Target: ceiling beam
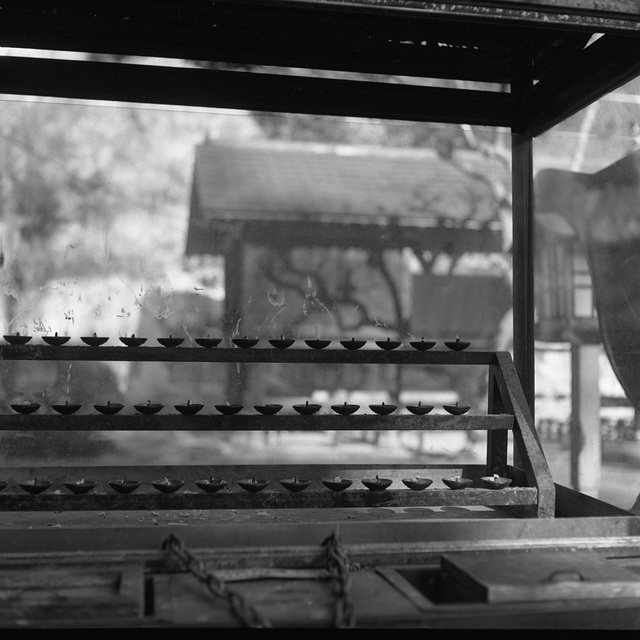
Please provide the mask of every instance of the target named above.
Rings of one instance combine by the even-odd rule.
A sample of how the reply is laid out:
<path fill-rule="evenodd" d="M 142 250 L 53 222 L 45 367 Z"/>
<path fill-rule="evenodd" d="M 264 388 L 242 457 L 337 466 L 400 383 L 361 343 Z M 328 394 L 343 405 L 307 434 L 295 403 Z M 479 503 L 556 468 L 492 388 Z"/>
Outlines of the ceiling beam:
<path fill-rule="evenodd" d="M 295 76 L 130 64 L 13 57 L 0 58 L 0 92 L 7 94 L 46 96 L 52 97 L 236 109 L 284 113 L 300 113 L 354 117 L 372 117 L 391 120 L 444 122 L 506 127 L 519 126 L 521 121 L 512 96 L 507 93 L 437 88 L 402 84 L 341 80 Z"/>
<path fill-rule="evenodd" d="M 539 81 L 545 78 L 548 74 L 553 74 L 559 61 L 565 63 L 572 58 L 580 55 L 593 34 L 580 31 L 576 32 L 558 33 L 552 33 L 555 37 L 546 42 L 543 46 L 538 46 L 536 51 L 530 52 L 530 58 L 532 63 L 531 70 L 529 77 L 534 78 Z"/>
<path fill-rule="evenodd" d="M 195 29 L 185 43 L 177 38 L 174 31 L 155 30 L 152 38 L 142 30 L 129 32 L 94 29 L 66 35 L 63 46 L 68 51 L 79 52 L 118 57 L 159 57 L 194 61 L 204 66 L 213 66 L 220 63 L 257 67 L 272 66 L 371 74 L 454 79 L 489 83 L 508 84 L 515 78 L 518 72 L 504 52 L 478 50 L 470 47 L 448 47 L 441 45 L 435 36 L 415 41 L 391 41 L 387 39 L 354 40 L 347 35 L 336 39 L 336 29 L 329 35 L 319 38 L 320 33 L 309 34 L 298 31 L 295 35 L 277 32 L 238 33 L 220 28 L 203 34 Z M 6 29 L 0 40 L 2 46 L 46 50 L 60 49 L 61 43 L 57 30 L 49 29 L 39 32 L 36 37 L 26 32 L 8 33 Z"/>
<path fill-rule="evenodd" d="M 516 96 L 521 102 L 523 111 L 527 112 L 524 134 L 534 137 L 543 133 L 600 98 L 640 75 L 640 41 L 637 37 L 606 34 L 582 51 L 580 56 L 571 57 L 563 64 L 557 64 L 554 72 L 547 75 L 530 90 Z"/>
<path fill-rule="evenodd" d="M 239 234 L 243 242 L 285 250 L 292 247 L 329 247 L 392 250 L 415 247 L 421 251 L 456 253 L 463 251 L 483 253 L 500 253 L 502 249 L 502 234 L 489 225 L 477 228 L 470 228 L 462 225 L 449 227 L 441 225 L 431 227 L 378 225 L 374 224 L 350 223 L 344 224 L 320 222 L 306 219 L 297 221 L 254 220 L 235 223 L 226 221 L 204 220 L 191 215 L 185 255 L 212 254 L 220 253 L 225 245 L 225 238 Z"/>
<path fill-rule="evenodd" d="M 161 2 L 145 13 L 138 7 L 118 7 L 118 3 L 94 3 L 86 0 L 87 5 L 72 12 L 73 2 L 64 3 L 53 12 L 44 8 L 27 10 L 2 5 L 0 44 L 6 47 L 77 51 L 117 56 L 150 56 L 199 61 L 341 70 L 346 71 L 509 83 L 517 72 L 511 63 L 510 52 L 523 39 L 518 30 L 486 24 L 481 31 L 469 23 L 435 19 L 418 15 L 410 20 L 397 14 L 349 12 L 322 4 L 315 7 L 282 6 L 267 1 L 261 4 L 217 2 L 206 9 L 201 5 L 167 7 Z"/>

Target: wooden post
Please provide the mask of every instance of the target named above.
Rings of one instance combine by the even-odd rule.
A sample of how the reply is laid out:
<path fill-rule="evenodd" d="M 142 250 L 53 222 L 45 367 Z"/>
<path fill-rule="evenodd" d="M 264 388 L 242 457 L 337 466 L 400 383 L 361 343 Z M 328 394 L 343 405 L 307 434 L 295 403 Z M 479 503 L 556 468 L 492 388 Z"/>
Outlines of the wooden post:
<path fill-rule="evenodd" d="M 601 461 L 600 393 L 599 386 L 599 359 L 600 349 L 599 345 L 581 344 L 572 343 L 571 350 L 571 459 L 571 475 L 572 489 L 597 498 L 601 479 Z"/>
<path fill-rule="evenodd" d="M 535 390 L 534 385 L 535 374 L 534 305 L 533 212 L 532 141 L 530 137 L 516 133 L 512 133 L 512 144 L 513 272 L 513 325 L 514 363 L 532 418 L 535 416 L 534 409 Z M 515 460 L 516 466 L 520 462 Z"/>
<path fill-rule="evenodd" d="M 508 433 L 505 431 L 491 430 L 487 432 L 487 475 L 491 475 L 494 473 L 504 474 L 507 468 L 508 456 Z M 499 369 L 497 365 L 491 365 L 489 368 L 488 383 L 488 414 L 499 414 L 508 413 L 503 399 L 500 390 L 497 377 L 499 374 Z"/>

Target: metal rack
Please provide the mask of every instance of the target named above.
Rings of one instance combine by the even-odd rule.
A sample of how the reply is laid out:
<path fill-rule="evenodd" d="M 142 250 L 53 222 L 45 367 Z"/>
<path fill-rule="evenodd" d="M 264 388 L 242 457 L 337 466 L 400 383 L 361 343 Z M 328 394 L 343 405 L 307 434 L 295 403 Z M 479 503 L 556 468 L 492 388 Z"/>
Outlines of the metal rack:
<path fill-rule="evenodd" d="M 194 491 L 191 481 L 217 473 L 228 476 L 230 486 L 250 468 L 152 467 L 134 470 L 145 483 L 167 474 L 183 476 L 186 485 L 174 494 L 161 494 L 148 487 L 126 496 L 99 491 L 85 495 L 52 492 L 67 478 L 89 477 L 87 468 L 0 468 L 0 477 L 13 483 L 36 473 L 50 474 L 53 489 L 32 497 L 10 485 L 0 492 L 3 588 L 16 597 L 4 598 L 0 623 L 15 627 L 190 627 L 247 625 L 230 614 L 225 596 L 241 594 L 280 627 L 333 625 L 336 596 L 327 580 L 325 539 L 338 529 L 348 562 L 343 564 L 342 602 L 364 627 L 490 628 L 638 628 L 637 577 L 640 568 L 639 517 L 552 482 L 531 418 L 534 399 L 533 139 L 640 74 L 640 9 L 630 0 L 508 0 L 419 2 L 411 0 L 195 0 L 188 3 L 165 0 L 114 1 L 81 0 L 7 0 L 2 4 L 3 47 L 31 47 L 36 56 L 3 55 L 1 89 L 6 94 L 173 105 L 505 127 L 511 131 L 512 164 L 514 363 L 506 352 L 449 352 L 235 349 L 0 346 L 0 359 L 210 362 L 356 363 L 487 366 L 489 415 L 461 417 L 293 416 L 0 416 L 0 429 L 67 430 L 112 429 L 196 430 L 268 428 L 481 429 L 488 431 L 486 465 L 454 467 L 473 478 L 496 471 L 512 479 L 512 486 L 501 490 L 428 488 L 418 493 L 394 487 L 378 493 L 358 488 L 335 495 L 315 483 L 298 495 L 270 489 L 299 470 L 296 466 L 263 468 L 274 481 L 264 492 L 249 495 L 236 488 L 211 495 Z M 177 533 L 197 555 L 223 597 L 211 598 L 187 571 L 177 569 L 169 546 L 161 545 Z M 492 589 L 497 572 L 528 578 L 529 598 L 519 603 L 489 601 L 477 594 L 482 583 Z M 552 577 L 568 554 L 588 579 L 561 584 L 538 580 L 541 567 Z M 329 473 L 362 477 L 376 468 L 304 468 L 315 480 Z M 104 481 L 133 469 L 90 468 L 96 480 Z M 135 55 L 186 61 L 184 65 L 142 64 Z M 92 53 L 87 61 L 48 55 L 49 51 Z M 602 579 L 602 563 L 633 574 Z M 408 467 L 388 465 L 377 470 L 401 479 Z M 424 509 L 331 509 L 341 507 L 428 507 Z M 514 464 L 508 464 L 509 431 L 514 443 Z M 195 508 L 180 521 L 173 510 Z M 405 85 L 388 80 L 392 75 L 411 79 Z M 277 68 L 297 68 L 297 73 L 277 73 Z M 476 505 L 501 514 L 474 512 Z M 481 86 L 462 89 L 457 80 Z M 615 591 L 624 579 L 625 595 Z M 269 517 L 257 517 L 268 505 Z"/>
<path fill-rule="evenodd" d="M 400 506 L 469 505 L 506 506 L 533 517 L 554 517 L 555 490 L 509 354 L 505 352 L 432 350 L 421 352 L 408 348 L 395 351 L 297 348 L 287 349 L 263 348 L 135 347 L 46 346 L 28 345 L 0 346 L 0 359 L 51 360 L 213 362 L 337 364 L 485 365 L 489 373 L 488 415 L 309 415 L 223 415 L 208 413 L 187 416 L 176 413 L 148 415 L 4 415 L 0 420 L 0 430 L 66 431 L 119 430 L 269 431 L 356 430 L 389 431 L 479 430 L 488 432 L 486 464 L 309 465 L 232 465 L 155 467 L 39 468 L 15 468 L 0 470 L 1 478 L 10 484 L 0 494 L 0 510 L 117 510 L 363 507 L 390 504 Z M 475 481 L 471 487 L 454 491 L 436 481 L 433 487 L 418 492 L 407 489 L 400 480 L 408 474 L 436 475 L 456 472 Z M 31 496 L 15 485 L 29 477 L 53 477 L 52 485 L 42 493 Z M 60 484 L 87 476 L 100 484 L 88 494 L 75 495 Z M 159 492 L 149 484 L 162 476 L 183 479 L 186 484 L 170 495 Z M 134 493 L 121 495 L 106 484 L 115 478 L 139 479 L 143 485 Z M 215 494 L 204 493 L 193 484 L 196 480 L 211 477 L 226 479 L 228 487 Z M 353 487 L 337 494 L 322 486 L 321 479 L 335 476 L 354 478 Z M 371 491 L 360 484 L 360 479 L 375 474 L 393 479 L 393 485 L 383 491 Z M 270 485 L 260 493 L 249 494 L 236 483 L 247 476 L 269 479 Z M 308 478 L 312 485 L 298 494 L 279 487 L 278 478 Z M 511 478 L 511 486 L 498 490 L 483 488 L 478 479 L 495 474 Z M 512 432 L 518 461 L 517 466 L 508 464 L 508 432 Z"/>

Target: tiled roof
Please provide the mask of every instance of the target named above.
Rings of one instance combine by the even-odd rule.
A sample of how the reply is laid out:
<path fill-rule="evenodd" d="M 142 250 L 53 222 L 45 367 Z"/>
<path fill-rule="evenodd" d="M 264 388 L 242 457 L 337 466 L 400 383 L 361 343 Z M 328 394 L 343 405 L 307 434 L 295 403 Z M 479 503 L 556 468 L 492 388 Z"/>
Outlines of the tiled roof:
<path fill-rule="evenodd" d="M 400 223 L 422 225 L 441 218 L 460 219 L 470 217 L 482 223 L 495 219 L 494 203 L 488 185 L 470 177 L 453 165 L 439 158 L 434 150 L 344 147 L 306 143 L 258 142 L 230 142 L 210 141 L 198 146 L 196 152 L 192 215 L 200 220 L 225 218 L 262 220 L 291 219 L 337 222 L 374 222 L 377 218 L 397 217 Z M 509 181 L 510 177 L 498 163 L 494 164 L 479 155 L 459 151 L 455 156 L 474 170 Z"/>

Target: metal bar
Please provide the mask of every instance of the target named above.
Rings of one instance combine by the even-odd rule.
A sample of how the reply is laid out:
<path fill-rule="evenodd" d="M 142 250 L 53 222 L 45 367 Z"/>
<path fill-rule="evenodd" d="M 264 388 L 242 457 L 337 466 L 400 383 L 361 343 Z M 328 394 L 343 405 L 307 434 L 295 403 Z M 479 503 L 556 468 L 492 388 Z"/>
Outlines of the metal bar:
<path fill-rule="evenodd" d="M 378 475 L 381 477 L 392 478 L 398 487 L 404 488 L 400 481 L 405 477 L 414 477 L 419 473 L 423 478 L 427 472 L 433 470 L 443 470 L 449 478 L 457 472 L 465 477 L 476 479 L 485 474 L 485 464 L 413 463 L 320 464 L 253 464 L 166 465 L 112 466 L 45 466 L 3 467 L 0 471 L 0 478 L 10 483 L 17 483 L 34 477 L 52 480 L 53 487 L 66 481 L 75 481 L 80 478 L 90 479 L 99 482 L 107 482 L 116 479 L 136 479 L 143 483 L 149 483 L 163 477 L 180 478 L 187 483 L 213 476 L 217 478 L 226 479 L 231 485 L 238 479 L 262 476 L 275 482 L 280 478 L 303 477 L 316 481 L 337 476 L 353 479 Z"/>
<path fill-rule="evenodd" d="M 529 112 L 524 133 L 530 137 L 538 136 L 582 109 L 638 76 L 640 72 L 640 41 L 638 37 L 606 34 L 588 47 L 578 56 L 570 57 L 568 61 L 556 63 L 554 72 L 549 74 L 523 96 Z M 602 65 L 601 60 L 606 60 L 608 64 Z"/>
<path fill-rule="evenodd" d="M 509 24 L 526 24 L 577 29 L 632 29 L 637 26 L 639 12 L 638 5 L 632 0 L 519 0 L 465 1 L 447 0 L 435 2 L 426 2 L 419 0 L 219 0 L 215 3 L 193 0 L 187 4 L 168 0 L 139 0 L 134 4 L 121 0 L 113 0 L 107 4 L 94 0 L 68 0 L 52 12 L 50 0 L 5 0 L 2 11 L 12 20 L 30 18 L 37 24 L 49 18 L 52 26 L 62 27 L 84 19 L 98 17 L 116 27 L 129 21 L 136 23 L 142 16 L 151 26 L 174 24 L 179 35 L 182 27 L 194 18 L 198 25 L 222 13 L 234 12 L 249 21 L 256 11 L 287 12 L 293 14 L 304 12 L 314 16 L 334 16 L 336 20 L 356 16 L 394 17 L 403 16 L 409 21 L 430 17 L 435 20 L 472 20 L 484 24 L 498 22 Z"/>
<path fill-rule="evenodd" d="M 0 360 L 18 360 L 41 361 L 47 360 L 68 361 L 91 361 L 194 362 L 210 363 L 221 362 L 339 364 L 397 364 L 420 365 L 489 365 L 496 362 L 496 352 L 467 350 L 458 352 L 446 349 L 436 348 L 426 351 L 418 351 L 408 346 L 388 351 L 377 347 L 352 350 L 340 347 L 319 350 L 308 347 L 302 341 L 288 349 L 267 348 L 268 342 L 264 340 L 253 348 L 246 349 L 233 347 L 211 348 L 181 346 L 172 348 L 150 346 L 132 347 L 101 346 L 97 347 L 71 345 L 58 347 L 43 345 L 0 345 Z M 334 340 L 332 345 L 338 345 L 340 341 Z"/>
<path fill-rule="evenodd" d="M 500 433 L 490 430 L 487 434 L 487 475 L 491 475 L 497 473 L 502 476 L 506 475 L 508 460 L 508 434 L 505 432 Z M 503 414 L 508 412 L 502 399 L 497 378 L 500 374 L 497 366 L 493 365 L 489 368 L 488 383 L 488 410 L 493 414 Z"/>
<path fill-rule="evenodd" d="M 264 416 L 259 414 L 227 416 L 221 415 L 200 415 L 186 416 L 174 413 L 169 415 L 77 415 L 0 415 L 0 432 L 8 430 L 31 431 L 230 431 L 344 431 L 352 430 L 375 431 L 438 431 L 470 430 L 506 431 L 513 427 L 513 415 L 434 415 L 416 416 L 412 415 L 382 416 L 373 414 L 344 416 L 338 415 L 282 415 Z"/>
<path fill-rule="evenodd" d="M 460 123 L 508 127 L 521 125 L 512 98 L 508 93 L 470 90 L 445 89 L 414 85 L 356 81 L 282 75 L 128 64 L 13 57 L 0 58 L 0 92 L 8 94 L 49 96 L 53 97 L 252 110 L 259 111 L 378 118 L 407 121 Z"/>
<path fill-rule="evenodd" d="M 269 220 L 244 220 L 241 237 L 242 242 L 262 246 L 289 248 L 293 246 L 310 247 L 328 246 L 333 247 L 370 247 L 383 244 L 385 249 L 412 247 L 417 247 L 437 253 L 452 243 L 457 243 L 469 252 L 497 253 L 502 251 L 501 234 L 489 225 L 472 228 L 450 220 L 448 226 L 439 225 L 433 220 L 431 226 L 418 226 L 399 224 L 374 224 L 370 217 L 366 223 L 346 223 L 343 216 L 340 222 L 315 222 L 307 216 L 292 216 L 287 219 L 274 220 L 273 212 L 269 212 Z M 207 209 L 201 209 L 201 219 L 190 218 L 187 246 L 187 255 L 210 254 L 213 247 L 220 247 L 230 234 L 229 223 L 239 213 Z"/>
<path fill-rule="evenodd" d="M 127 511 L 132 510 L 241 509 L 342 508 L 380 507 L 387 505 L 395 507 L 456 506 L 501 506 L 532 505 L 537 502 L 537 488 L 507 488 L 499 490 L 469 488 L 462 490 L 438 489 L 427 489 L 423 491 L 399 490 L 372 491 L 366 490 L 348 490 L 338 493 L 327 490 L 308 490 L 298 493 L 267 490 L 252 494 L 240 490 L 219 492 L 214 494 L 182 490 L 169 494 L 139 490 L 133 494 L 122 495 L 113 491 L 76 495 L 69 493 L 45 493 L 30 495 L 20 490 L 0 493 L 0 511 L 73 511 L 90 509 Z"/>
<path fill-rule="evenodd" d="M 638 5 L 632 0 L 613 0 L 606 2 L 606 8 L 597 0 L 563 0 L 556 2 L 541 0 L 497 0 L 486 2 L 445 0 L 445 2 L 425 2 L 418 0 L 294 0 L 269 0 L 281 6 L 296 5 L 316 8 L 320 6 L 339 7 L 345 10 L 358 10 L 362 12 L 385 12 L 391 15 L 395 13 L 404 13 L 408 18 L 431 14 L 435 18 L 471 20 L 480 25 L 497 23 L 513 26 L 519 24 L 569 29 L 589 29 L 595 31 L 614 30 L 631 31 L 640 28 Z M 259 2 L 262 0 L 244 0 L 249 3 Z"/>
<path fill-rule="evenodd" d="M 464 551 L 494 550 L 502 553 L 517 550 L 587 549 L 606 557 L 633 558 L 640 556 L 638 533 L 640 518 L 619 514 L 597 517 L 567 517 L 553 520 L 535 519 L 521 520 L 498 513 L 492 518 L 467 518 L 453 520 L 436 510 L 430 514 L 422 509 L 416 521 L 405 516 L 392 520 L 357 520 L 355 516 L 340 521 L 340 536 L 343 543 L 349 545 L 349 557 L 366 566 L 439 565 L 441 553 Z M 334 529 L 333 521 L 307 517 L 309 513 L 299 512 L 300 518 L 293 521 L 289 513 L 272 512 L 275 518 L 268 525 L 247 513 L 244 519 L 229 520 L 227 513 L 212 510 L 198 512 L 198 520 L 180 528 L 180 536 L 192 547 L 198 549 L 199 557 L 211 567 L 272 567 L 305 568 L 324 566 L 323 558 L 318 554 L 318 542 Z M 68 523 L 68 513 L 50 514 L 51 523 L 62 522 L 62 527 L 15 528 L 20 534 L 4 535 L 0 558 L 3 566 L 24 565 L 24 558 L 14 554 L 28 553 L 30 560 L 48 562 L 60 560 L 78 562 L 80 552 L 99 552 L 100 561 L 122 563 L 124 551 L 127 560 L 138 562 L 152 571 L 166 566 L 166 559 L 157 542 L 177 529 L 164 521 L 151 524 L 147 521 L 134 527 L 123 518 L 108 527 L 98 513 L 75 518 L 75 524 Z"/>
<path fill-rule="evenodd" d="M 500 365 L 496 370 L 495 382 L 499 389 L 502 400 L 507 410 L 514 415 L 514 426 L 513 431 L 514 445 L 514 466 L 523 470 L 530 486 L 536 486 L 539 490 L 539 500 L 537 517 L 555 517 L 555 487 L 543 450 L 539 437 L 535 428 L 532 415 L 526 403 L 523 391 L 519 383 L 517 372 L 508 354 L 498 354 Z"/>
<path fill-rule="evenodd" d="M 528 137 L 514 132 L 512 137 L 513 255 L 513 339 L 514 361 L 526 401 L 533 416 L 534 413 L 535 344 L 534 327 L 535 318 L 534 299 L 534 277 L 533 244 L 534 240 L 533 225 L 534 216 L 532 140 Z"/>
<path fill-rule="evenodd" d="M 505 50 L 480 49 L 476 46 L 442 49 L 437 47 L 438 39 L 454 40 L 458 26 L 454 21 L 447 32 L 445 23 L 421 20 L 418 24 L 381 16 L 368 16 L 364 25 L 360 15 L 336 24 L 334 13 L 316 12 L 315 20 L 308 12 L 284 13 L 268 8 L 252 12 L 254 17 L 240 16 L 239 9 L 230 19 L 225 9 L 212 14 L 204 24 L 193 21 L 185 28 L 178 30 L 173 22 L 154 22 L 152 33 L 145 18 L 123 21 L 114 25 L 114 20 L 92 24 L 90 31 L 75 18 L 51 19 L 51 28 L 34 28 L 34 21 L 26 17 L 3 16 L 2 46 L 23 47 L 47 50 L 58 49 L 116 56 L 159 57 L 194 61 L 202 67 L 214 67 L 226 64 L 249 66 L 272 66 L 329 70 L 345 72 L 456 79 L 496 83 L 510 83 L 517 74 Z M 65 31 L 64 43 L 60 43 L 60 29 Z M 356 46 L 353 37 L 354 33 L 361 35 Z M 422 43 L 428 40 L 431 45 L 428 49 Z"/>

